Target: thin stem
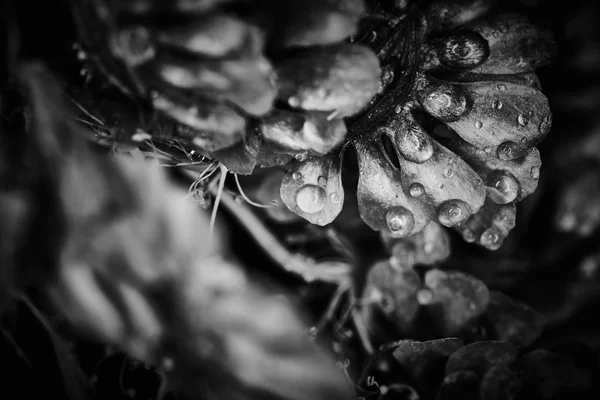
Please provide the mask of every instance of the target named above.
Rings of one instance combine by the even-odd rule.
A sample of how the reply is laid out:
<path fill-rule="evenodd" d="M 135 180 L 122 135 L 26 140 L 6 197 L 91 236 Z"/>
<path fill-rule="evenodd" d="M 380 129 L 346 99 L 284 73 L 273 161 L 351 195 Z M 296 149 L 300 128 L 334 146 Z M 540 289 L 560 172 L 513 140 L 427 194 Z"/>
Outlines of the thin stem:
<path fill-rule="evenodd" d="M 222 163 L 219 166 L 221 176 L 219 181 L 218 188 L 216 194 L 214 203 L 211 217 L 209 227 L 210 232 L 213 234 L 216 221 L 216 217 L 219 205 L 224 189 L 225 182 L 228 170 Z"/>

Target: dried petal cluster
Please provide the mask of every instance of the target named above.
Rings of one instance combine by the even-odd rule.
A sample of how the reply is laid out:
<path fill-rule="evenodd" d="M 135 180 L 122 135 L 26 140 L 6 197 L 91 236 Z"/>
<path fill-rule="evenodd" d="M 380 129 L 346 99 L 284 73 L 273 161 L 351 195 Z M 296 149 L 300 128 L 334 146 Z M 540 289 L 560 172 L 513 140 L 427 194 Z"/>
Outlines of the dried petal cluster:
<path fill-rule="evenodd" d="M 360 173 L 357 192 L 359 209 L 362 218 L 371 228 L 397 238 L 421 232 L 432 220 L 448 227 L 456 227 L 467 240 L 496 250 L 514 225 L 516 202 L 531 194 L 537 186 L 541 161 L 535 145 L 550 131 L 552 119 L 547 100 L 533 71 L 548 62 L 553 52 L 553 39 L 520 15 L 490 13 L 491 1 L 440 1 L 423 10 L 409 8 L 404 18 L 383 24 L 365 18 L 363 30 L 368 33 L 358 40 L 368 42 L 380 58 L 382 73 L 381 89 L 368 110 L 358 117 L 351 118 L 348 142 L 356 150 Z M 340 212 L 343 189 L 339 178 L 343 151 L 295 163 L 282 183 L 281 197 L 290 209 L 314 224 L 329 224 Z M 303 207 L 308 191 L 311 207 Z"/>
<path fill-rule="evenodd" d="M 294 156 L 321 155 L 340 144 L 347 132 L 343 118 L 361 110 L 378 90 L 380 74 L 378 59 L 366 46 L 344 42 L 346 38 L 356 32 L 358 19 L 364 11 L 363 0 L 257 1 L 228 0 L 216 1 L 182 1 L 164 2 L 148 0 L 105 1 L 73 0 L 79 20 L 80 38 L 94 68 L 101 71 L 126 92 L 176 123 L 166 131 L 151 127 L 148 132 L 155 141 L 175 142 L 222 162 L 235 172 L 248 174 L 257 166 L 282 165 Z"/>

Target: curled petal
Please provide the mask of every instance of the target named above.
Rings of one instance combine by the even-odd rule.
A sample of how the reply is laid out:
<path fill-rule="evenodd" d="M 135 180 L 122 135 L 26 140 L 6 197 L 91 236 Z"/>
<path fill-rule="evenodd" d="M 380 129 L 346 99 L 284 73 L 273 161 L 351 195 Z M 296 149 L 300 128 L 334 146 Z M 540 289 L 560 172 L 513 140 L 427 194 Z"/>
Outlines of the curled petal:
<path fill-rule="evenodd" d="M 432 297 L 427 306 L 430 313 L 434 315 L 438 324 L 442 334 L 447 335 L 452 335 L 456 333 L 470 321 L 484 312 L 488 305 L 489 301 L 489 292 L 485 284 L 474 277 L 458 272 L 445 272 L 438 269 L 432 269 L 426 273 L 424 280 L 426 285 L 432 293 Z"/>
<path fill-rule="evenodd" d="M 533 25 L 526 17 L 516 14 L 504 14 L 472 27 L 473 31 L 482 36 L 489 43 L 489 56 L 485 62 L 472 69 L 472 72 L 487 74 L 511 74 L 532 71 L 549 63 L 555 52 L 555 44 L 551 33 L 541 30 Z"/>
<path fill-rule="evenodd" d="M 461 224 L 473 213 L 477 212 L 485 200 L 485 190 L 480 177 L 461 159 L 433 139 L 423 136 L 427 141 L 432 143 L 432 156 L 425 161 L 413 162 L 402 156 L 398 157 L 403 187 L 408 188 L 410 195 L 418 198 L 438 208 L 438 221 L 445 226 L 455 226 Z M 419 139 L 411 142 L 415 148 L 426 148 Z M 407 151 L 403 150 L 402 155 Z"/>
<path fill-rule="evenodd" d="M 313 157 L 293 165 L 283 180 L 280 191 L 281 197 L 286 206 L 292 211 L 312 223 L 323 226 L 332 222 L 341 211 L 344 199 L 344 193 L 341 180 L 341 157 L 335 153 L 324 157 Z"/>
<path fill-rule="evenodd" d="M 257 164 L 257 159 L 262 143 L 261 138 L 253 130 L 249 130 L 244 140 L 238 143 L 232 147 L 214 152 L 211 156 L 212 159 L 216 159 L 222 163 L 233 173 L 244 175 L 250 175 L 254 170 Z"/>
<path fill-rule="evenodd" d="M 383 234 L 383 239 L 390 250 L 390 253 L 396 262 L 404 266 L 411 267 L 415 265 L 433 265 L 442 262 L 450 255 L 450 240 L 447 231 L 438 223 L 431 221 L 422 231 L 406 238 L 396 239 L 387 235 Z"/>
<path fill-rule="evenodd" d="M 315 112 L 287 111 L 275 109 L 262 119 L 260 125 L 261 131 L 265 140 L 284 149 L 296 152 L 308 151 L 313 154 L 323 155 L 327 153 L 342 142 L 347 132 L 344 121 L 340 119 L 329 119 L 326 113 Z"/>
<path fill-rule="evenodd" d="M 219 99 L 231 101 L 249 113 L 255 115 L 262 115 L 270 110 L 276 94 L 276 90 L 273 79 L 273 71 L 269 62 L 264 57 L 257 57 L 253 59 L 227 60 L 208 61 L 204 60 L 188 60 L 181 58 L 171 58 L 163 57 L 154 61 L 153 65 L 160 80 L 168 84 L 181 89 L 196 91 L 201 91 L 203 95 L 211 95 Z"/>
<path fill-rule="evenodd" d="M 485 204 L 478 213 L 471 216 L 467 222 L 460 226 L 456 227 L 456 230 L 461 233 L 465 241 L 470 242 L 474 242 L 490 250 L 497 250 L 514 227 L 516 220 L 516 207 L 514 203 L 506 204 L 497 204 L 487 198 Z"/>
<path fill-rule="evenodd" d="M 263 46 L 263 39 L 258 29 L 233 16 L 222 14 L 216 14 L 206 18 L 199 18 L 188 24 L 182 24 L 167 28 L 158 28 L 155 33 L 157 43 L 164 46 L 202 56 L 215 57 L 222 57 L 234 52 L 239 58 L 242 53 L 246 57 L 250 55 L 259 56 Z"/>
<path fill-rule="evenodd" d="M 531 86 L 505 81 L 460 83 L 459 85 L 467 94 L 472 104 L 468 111 L 455 121 L 448 121 L 447 125 L 468 142 L 489 154 L 495 155 L 502 160 L 510 160 L 522 157 L 549 132 L 552 122 L 552 118 L 547 98 L 542 92 Z"/>
<path fill-rule="evenodd" d="M 450 149 L 466 161 L 483 179 L 488 189 L 488 195 L 495 203 L 506 204 L 515 200 L 520 201 L 534 192 L 538 183 L 541 165 L 540 152 L 534 147 L 522 157 L 510 160 L 502 160 L 477 148 L 462 140 L 453 140 L 443 141 Z"/>
<path fill-rule="evenodd" d="M 465 1 L 449 0 L 433 2 L 426 13 L 426 20 L 432 27 L 439 26 L 443 28 L 448 28 L 466 24 L 486 14 L 494 3 L 494 0 L 469 0 Z"/>
<path fill-rule="evenodd" d="M 244 133 L 246 122 L 243 117 L 227 105 L 205 101 L 198 101 L 192 106 L 170 99 L 154 91 L 151 96 L 153 107 L 181 124 L 177 129 L 178 135 L 191 141 L 199 147 L 210 151 L 230 146 L 242 139 Z"/>
<path fill-rule="evenodd" d="M 417 300 L 417 293 L 421 286 L 421 281 L 418 275 L 413 269 L 407 268 L 395 268 L 387 261 L 382 261 L 375 264 L 370 270 L 367 277 L 367 282 L 365 292 L 365 298 L 370 298 L 377 299 L 376 306 L 403 332 L 410 332 L 412 325 L 417 317 L 420 306 Z"/>
<path fill-rule="evenodd" d="M 457 371 L 464 370 L 470 370 L 476 372 L 481 376 L 491 367 L 498 364 L 507 365 L 516 360 L 518 356 L 518 351 L 512 344 L 500 341 L 481 341 L 466 345 L 455 352 L 449 358 L 445 369 L 447 374 Z"/>
<path fill-rule="evenodd" d="M 370 143 L 356 142 L 355 147 L 357 152 L 360 172 L 357 192 L 359 211 L 362 218 L 373 230 L 382 231 L 394 237 L 404 237 L 422 230 L 432 218 L 432 210 L 429 206 L 417 199 L 412 197 L 405 192 L 401 183 L 401 174 L 390 165 L 382 151 Z"/>
<path fill-rule="evenodd" d="M 458 338 L 444 338 L 435 340 L 421 342 L 412 340 L 403 340 L 396 342 L 397 347 L 394 349 L 393 356 L 406 370 L 411 372 L 413 376 L 421 382 L 425 382 L 429 375 L 438 373 L 439 364 L 445 362 L 449 356 L 465 345 L 463 340 Z"/>
<path fill-rule="evenodd" d="M 374 53 L 367 48 L 359 45 L 339 45 L 311 49 L 286 58 L 276 64 L 279 91 L 278 98 L 287 101 L 292 107 L 318 111 L 336 111 L 339 117 L 351 115 L 362 109 L 378 91 L 380 76 L 380 69 L 378 60 Z"/>

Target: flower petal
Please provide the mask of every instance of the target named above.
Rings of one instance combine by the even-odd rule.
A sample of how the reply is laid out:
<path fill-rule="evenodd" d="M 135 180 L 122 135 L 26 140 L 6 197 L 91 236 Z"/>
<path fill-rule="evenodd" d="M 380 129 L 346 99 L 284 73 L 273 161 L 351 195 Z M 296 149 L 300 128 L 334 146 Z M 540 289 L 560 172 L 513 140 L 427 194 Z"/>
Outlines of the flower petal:
<path fill-rule="evenodd" d="M 515 159 L 523 156 L 549 132 L 551 126 L 552 118 L 547 98 L 542 92 L 535 88 L 527 85 L 506 81 L 484 81 L 480 82 L 458 83 L 452 86 L 454 91 L 457 85 L 466 96 L 468 105 L 467 110 L 458 117 L 453 119 L 438 118 L 444 122 L 466 141 L 490 154 L 496 154 L 498 158 L 505 160 Z M 435 85 L 432 89 L 428 86 L 419 93 L 419 100 L 429 113 L 431 108 L 429 100 L 432 95 L 444 94 L 450 89 L 439 89 Z M 433 107 L 433 111 L 439 110 L 441 106 Z"/>
<path fill-rule="evenodd" d="M 210 157 L 221 162 L 233 173 L 244 175 L 250 175 L 257 164 L 257 159 L 262 143 L 261 138 L 251 130 L 248 130 L 245 140 L 238 143 L 232 147 L 214 152 Z"/>
<path fill-rule="evenodd" d="M 204 60 L 189 60 L 181 57 L 169 56 L 163 56 L 153 61 L 154 74 L 158 80 L 165 84 L 181 89 L 200 92 L 204 96 L 213 96 L 218 99 L 230 101 L 249 113 L 255 115 L 263 115 L 271 109 L 276 93 L 276 88 L 273 80 L 274 72 L 269 61 L 263 57 L 255 57 L 251 59 L 216 60 L 212 61 Z"/>
<path fill-rule="evenodd" d="M 429 25 L 438 26 L 445 28 L 449 28 L 459 25 L 463 25 L 480 17 L 486 14 L 494 3 L 494 0 L 469 0 L 465 1 L 449 0 L 443 1 L 435 1 L 429 8 L 426 13 L 426 19 Z"/>
<path fill-rule="evenodd" d="M 261 119 L 260 126 L 264 139 L 283 149 L 290 150 L 296 152 L 307 151 L 313 154 L 322 155 L 327 153 L 342 142 L 347 132 L 344 121 L 340 119 L 329 119 L 326 113 L 314 112 L 288 111 L 276 109 Z"/>
<path fill-rule="evenodd" d="M 474 242 L 490 250 L 497 250 L 514 227 L 516 222 L 516 207 L 514 203 L 499 205 L 487 198 L 486 202 L 479 212 L 470 217 L 465 224 L 454 228 L 462 234 L 465 241 L 470 242 Z"/>
<path fill-rule="evenodd" d="M 359 212 L 362 218 L 373 230 L 382 231 L 394 237 L 404 237 L 422 230 L 429 222 L 433 216 L 433 211 L 430 206 L 408 195 L 402 185 L 400 172 L 395 170 L 387 160 L 383 152 L 373 143 L 356 142 L 356 148 L 360 170 L 357 192 Z"/>
<path fill-rule="evenodd" d="M 378 91 L 381 74 L 378 59 L 370 49 L 359 45 L 344 44 L 336 46 L 329 46 L 311 49 L 288 57 L 275 65 L 278 77 L 279 98 L 288 102 L 292 107 L 318 111 L 337 111 L 337 115 L 342 117 L 354 114 L 363 108 Z"/>
<path fill-rule="evenodd" d="M 394 268 L 389 261 L 380 261 L 373 266 L 368 273 L 365 294 L 365 298 L 378 298 L 376 305 L 402 332 L 411 332 L 412 325 L 416 318 L 420 307 L 416 295 L 421 286 L 421 281 L 418 275 L 413 269 L 407 268 Z"/>
<path fill-rule="evenodd" d="M 478 211 L 485 199 L 485 190 L 481 179 L 465 162 L 439 143 L 425 135 L 423 130 L 422 139 L 431 144 L 431 150 L 426 150 L 431 156 L 427 159 L 422 157 L 416 162 L 412 162 L 402 155 L 409 151 L 403 148 L 398 158 L 403 188 L 408 188 L 411 195 L 437 208 L 439 222 L 446 226 L 453 226 L 461 224 L 472 214 Z M 398 121 L 394 128 L 385 131 L 392 139 L 405 144 L 409 140 L 397 138 L 402 136 L 406 137 L 406 125 Z M 428 145 L 420 145 L 424 142 L 420 140 L 409 141 L 413 148 L 428 149 Z M 411 138 L 418 131 L 412 130 Z"/>
<path fill-rule="evenodd" d="M 154 108 L 170 117 L 179 123 L 176 127 L 176 135 L 184 139 L 191 141 L 197 146 L 208 151 L 212 151 L 231 146 L 243 139 L 246 122 L 244 118 L 234 110 L 225 104 L 198 101 L 192 106 L 164 96 L 155 92 L 151 95 Z M 161 137 L 160 132 L 156 132 L 156 136 Z"/>
<path fill-rule="evenodd" d="M 344 192 L 341 179 L 341 165 L 342 157 L 337 154 L 331 154 L 323 157 L 312 157 L 302 162 L 295 163 L 288 172 L 283 180 L 280 191 L 281 197 L 286 206 L 292 211 L 310 222 L 317 225 L 323 226 L 332 222 L 341 211 L 344 199 Z"/>
<path fill-rule="evenodd" d="M 518 356 L 518 350 L 511 344 L 506 342 L 496 341 L 481 341 L 466 345 L 458 350 L 450 356 L 446 365 L 446 373 L 449 374 L 456 371 L 465 370 L 470 370 L 475 372 L 482 376 L 490 367 L 500 364 L 506 365 L 516 360 Z"/>
<path fill-rule="evenodd" d="M 435 340 L 421 342 L 413 340 L 403 340 L 396 342 L 397 347 L 393 350 L 393 355 L 399 363 L 417 379 L 423 383 L 430 375 L 439 373 L 439 364 L 445 362 L 451 354 L 464 346 L 463 340 L 458 338 L 444 338 Z"/>
<path fill-rule="evenodd" d="M 415 265 L 432 265 L 444 261 L 450 254 L 450 239 L 446 230 L 438 223 L 431 221 L 421 232 L 411 235 L 410 237 L 398 239 L 382 233 L 382 238 L 390 253 L 397 263 L 404 266 L 411 267 Z"/>
<path fill-rule="evenodd" d="M 494 337 L 498 340 L 506 341 L 520 347 L 528 346 L 536 340 L 542 333 L 544 326 L 543 316 L 524 303 L 514 300 L 500 292 L 492 291 L 490 294 L 490 303 L 483 317 L 489 322 L 489 326 L 493 327 Z"/>
<path fill-rule="evenodd" d="M 485 74 L 511 74 L 532 71 L 548 64 L 551 60 L 556 50 L 552 34 L 536 27 L 524 16 L 512 13 L 499 15 L 472 28 L 476 32 L 488 42 L 489 48 L 489 56 L 486 61 L 470 71 Z"/>
<path fill-rule="evenodd" d="M 484 312 L 488 305 L 489 301 L 489 292 L 485 284 L 479 280 L 471 276 L 456 271 L 446 272 L 437 269 L 432 269 L 427 272 L 424 279 L 426 285 L 431 291 L 433 296 L 427 307 L 429 312 L 434 315 L 436 323 L 438 324 L 442 334 L 449 336 L 455 334 L 470 321 Z"/>
<path fill-rule="evenodd" d="M 515 200 L 520 201 L 534 192 L 538 184 L 541 162 L 539 151 L 534 147 L 522 157 L 511 160 L 502 160 L 473 146 L 461 139 L 441 141 L 451 150 L 465 160 L 479 175 L 484 181 L 488 189 L 488 195 L 495 203 L 506 204 Z"/>

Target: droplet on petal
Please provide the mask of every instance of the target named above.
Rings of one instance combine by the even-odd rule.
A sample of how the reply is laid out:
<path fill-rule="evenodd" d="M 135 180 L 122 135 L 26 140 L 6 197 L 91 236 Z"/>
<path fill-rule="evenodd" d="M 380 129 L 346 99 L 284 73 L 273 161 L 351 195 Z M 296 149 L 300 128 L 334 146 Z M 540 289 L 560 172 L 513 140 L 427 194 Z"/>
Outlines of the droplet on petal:
<path fill-rule="evenodd" d="M 445 84 L 430 84 L 417 94 L 418 100 L 428 113 L 440 120 L 446 122 L 457 121 L 467 110 L 467 99 L 458 86 Z"/>
<path fill-rule="evenodd" d="M 502 160 L 511 160 L 518 157 L 517 150 L 519 146 L 516 143 L 509 141 L 501 143 L 497 150 L 497 157 Z"/>
<path fill-rule="evenodd" d="M 411 196 L 414 197 L 418 197 L 425 193 L 424 186 L 417 182 L 416 182 L 412 184 L 411 183 L 409 190 Z"/>
<path fill-rule="evenodd" d="M 439 207 L 438 212 L 438 218 L 440 223 L 445 226 L 450 227 L 460 225 L 466 221 L 471 214 L 471 207 L 465 202 L 461 200 L 453 199 L 455 200 L 449 200 L 445 202 Z"/>
<path fill-rule="evenodd" d="M 389 210 L 388 210 L 385 217 L 387 225 L 393 237 L 404 237 L 412 233 L 414 226 L 414 218 L 411 212 L 403 207 L 395 207 Z"/>
<path fill-rule="evenodd" d="M 498 204 L 507 204 L 515 200 L 519 193 L 520 185 L 513 176 L 501 172 L 499 173 L 493 173 L 488 177 L 487 182 L 488 182 L 487 193 L 491 200 Z"/>
<path fill-rule="evenodd" d="M 297 204 L 301 211 L 309 214 L 313 214 L 318 212 L 322 210 L 325 206 L 326 194 L 324 189 L 318 186 L 312 185 L 304 185 L 298 192 L 296 198 Z"/>

